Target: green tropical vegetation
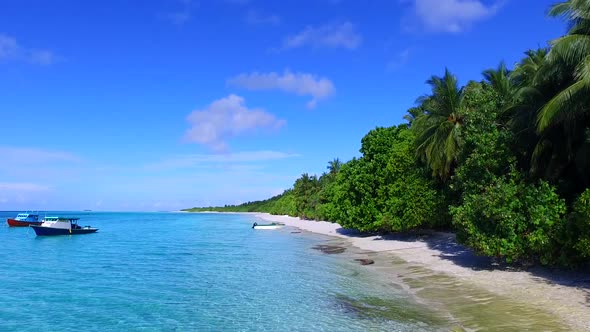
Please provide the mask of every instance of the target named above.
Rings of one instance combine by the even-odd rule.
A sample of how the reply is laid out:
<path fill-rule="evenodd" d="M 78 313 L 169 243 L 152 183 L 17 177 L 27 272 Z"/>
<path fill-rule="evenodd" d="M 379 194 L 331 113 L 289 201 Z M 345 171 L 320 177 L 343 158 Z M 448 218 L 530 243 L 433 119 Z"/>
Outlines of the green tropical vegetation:
<path fill-rule="evenodd" d="M 328 163 L 327 171 L 319 176 L 304 173 L 295 182 L 292 188 L 271 199 L 234 206 L 197 208 L 188 211 L 210 210 L 285 214 L 306 219 L 336 221 L 344 227 L 365 232 L 395 232 L 421 228 L 447 229 L 456 232 L 458 240 L 479 253 L 509 262 L 535 262 L 546 265 L 577 266 L 590 263 L 590 0 L 570 0 L 558 3 L 551 7 L 548 15 L 563 19 L 569 28 L 567 34 L 550 42 L 550 47 L 526 51 L 522 60 L 510 69 L 502 61 L 496 68 L 483 71 L 481 78 L 460 86 L 456 77 L 446 68 L 442 76 L 433 76 L 425 82 L 432 88 L 429 94 L 418 98 L 416 104 L 403 118 L 408 122 L 394 127 L 372 129 L 361 141 L 360 157 L 345 162 L 335 159 Z"/>

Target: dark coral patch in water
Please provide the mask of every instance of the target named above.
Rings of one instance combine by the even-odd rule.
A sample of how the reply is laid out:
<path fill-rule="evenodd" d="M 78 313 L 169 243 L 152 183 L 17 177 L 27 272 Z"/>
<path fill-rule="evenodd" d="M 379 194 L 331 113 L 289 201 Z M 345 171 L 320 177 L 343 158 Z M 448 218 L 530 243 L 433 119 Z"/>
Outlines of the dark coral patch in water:
<path fill-rule="evenodd" d="M 312 249 L 318 250 L 326 254 L 338 254 L 342 253 L 347 249 L 344 247 L 329 245 L 315 245 L 317 246 L 313 246 Z"/>

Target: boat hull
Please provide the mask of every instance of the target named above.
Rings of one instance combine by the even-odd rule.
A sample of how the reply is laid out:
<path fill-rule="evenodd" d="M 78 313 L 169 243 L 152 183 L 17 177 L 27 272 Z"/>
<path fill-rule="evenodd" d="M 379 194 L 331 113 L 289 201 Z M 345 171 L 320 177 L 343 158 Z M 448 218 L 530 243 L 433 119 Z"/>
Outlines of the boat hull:
<path fill-rule="evenodd" d="M 94 228 L 90 228 L 68 229 L 38 226 L 33 225 L 29 227 L 33 228 L 37 236 L 44 236 L 67 235 L 75 235 L 93 233 L 99 229 Z"/>
<path fill-rule="evenodd" d="M 272 230 L 280 228 L 284 226 L 284 224 L 282 223 L 274 223 L 276 222 L 264 224 L 258 224 L 256 221 L 252 226 L 253 229 L 262 230 Z"/>
<path fill-rule="evenodd" d="M 277 229 L 282 227 L 284 226 L 274 225 L 270 226 L 258 225 L 259 226 L 255 226 L 252 228 L 259 230 L 272 230 Z"/>
<path fill-rule="evenodd" d="M 31 225 L 41 225 L 42 221 L 21 221 L 10 218 L 7 219 L 7 224 L 11 227 L 27 227 Z"/>

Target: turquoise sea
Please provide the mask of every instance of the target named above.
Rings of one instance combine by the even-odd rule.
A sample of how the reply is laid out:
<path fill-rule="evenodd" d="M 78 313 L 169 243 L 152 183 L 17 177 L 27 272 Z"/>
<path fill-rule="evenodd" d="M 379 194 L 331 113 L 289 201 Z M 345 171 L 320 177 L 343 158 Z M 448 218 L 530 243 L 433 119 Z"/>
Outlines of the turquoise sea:
<path fill-rule="evenodd" d="M 47 213 L 53 215 L 81 217 L 80 225 L 91 225 L 100 229 L 96 234 L 50 237 L 36 237 L 32 229 L 5 227 L 5 218 L 15 216 L 17 212 L 0 212 L 4 225 L 0 230 L 0 261 L 2 265 L 0 276 L 0 331 L 350 331 L 421 331 L 448 330 L 449 323 L 412 299 L 406 292 L 379 279 L 345 253 L 328 255 L 312 248 L 316 245 L 330 243 L 333 239 L 287 227 L 273 231 L 252 230 L 251 225 L 257 219 L 250 215 L 167 213 Z"/>
<path fill-rule="evenodd" d="M 569 331 L 568 327 L 542 308 L 511 298 L 497 296 L 452 276 L 440 274 L 385 253 L 377 254 L 350 247 L 345 240 L 301 231 L 291 227 L 274 230 L 252 230 L 251 225 L 258 220 L 254 215 L 234 214 L 51 212 L 46 215 L 79 216 L 81 226 L 89 225 L 99 228 L 98 233 L 72 236 L 37 237 L 30 228 L 8 228 L 5 218 L 16 216 L 16 212 L 0 212 L 0 264 L 0 331 L 310 331 L 458 331 L 462 330 L 527 331 Z M 345 251 L 329 254 L 313 248 L 319 245 L 340 246 Z M 361 266 L 356 258 L 375 259 L 374 265 Z"/>

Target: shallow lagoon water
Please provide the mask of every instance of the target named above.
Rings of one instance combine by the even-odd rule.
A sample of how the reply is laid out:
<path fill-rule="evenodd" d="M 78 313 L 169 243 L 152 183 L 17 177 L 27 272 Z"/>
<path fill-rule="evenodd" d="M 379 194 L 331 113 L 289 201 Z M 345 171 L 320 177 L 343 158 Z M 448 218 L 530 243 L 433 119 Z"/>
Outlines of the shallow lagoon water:
<path fill-rule="evenodd" d="M 82 330 L 207 331 L 445 331 L 453 329 L 475 329 L 492 325 L 504 316 L 503 329 L 520 327 L 558 330 L 562 327 L 549 315 L 469 287 L 463 287 L 448 276 L 440 276 L 402 262 L 386 261 L 386 257 L 349 248 L 342 254 L 328 255 L 311 248 L 319 244 L 346 244 L 333 238 L 304 232 L 292 233 L 295 229 L 286 227 L 276 231 L 254 231 L 250 226 L 256 219 L 250 215 L 224 214 L 147 213 L 60 213 L 60 215 L 81 217 L 80 224 L 100 228 L 97 234 L 36 238 L 32 229 L 0 227 L 0 261 L 4 267 L 0 279 L 0 331 L 77 331 Z M 378 264 L 363 267 L 352 259 L 361 257 L 375 257 Z M 13 217 L 15 213 L 0 212 L 0 218 Z M 380 268 L 387 273 L 378 273 Z"/>

